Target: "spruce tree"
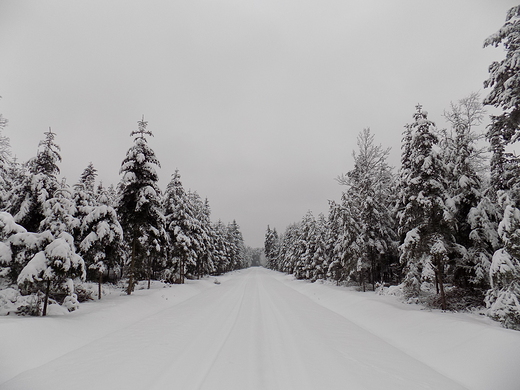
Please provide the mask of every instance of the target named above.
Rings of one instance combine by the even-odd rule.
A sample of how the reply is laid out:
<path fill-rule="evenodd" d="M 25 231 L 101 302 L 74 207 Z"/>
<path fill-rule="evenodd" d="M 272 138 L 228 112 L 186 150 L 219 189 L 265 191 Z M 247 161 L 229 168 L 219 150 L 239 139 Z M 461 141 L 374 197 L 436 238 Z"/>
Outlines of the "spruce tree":
<path fill-rule="evenodd" d="M 487 292 L 486 301 L 489 316 L 503 323 L 504 327 L 520 330 L 520 184 L 517 184 L 512 190 L 502 193 L 501 200 L 505 209 L 503 218 L 499 226 L 498 232 L 503 243 L 503 247 L 494 253 L 490 269 L 491 289 Z"/>
<path fill-rule="evenodd" d="M 177 169 L 172 176 L 171 180 L 167 186 L 163 200 L 163 206 L 165 218 L 165 228 L 168 235 L 170 244 L 169 251 L 169 255 L 172 269 L 173 279 L 176 283 L 183 283 L 188 269 L 195 269 L 197 261 L 197 255 L 195 243 L 192 241 L 193 237 L 193 232 L 198 223 L 190 199 L 182 186 L 181 177 Z"/>
<path fill-rule="evenodd" d="M 446 169 L 434 147 L 438 143 L 433 123 L 427 119 L 427 113 L 422 110 L 422 106 L 417 105 L 413 124 L 407 125 L 406 134 L 411 136 L 410 143 L 405 145 L 402 157 L 407 159 L 400 172 L 400 187 L 399 201 L 402 206 L 399 212 L 399 232 L 404 239 L 400 249 L 400 260 L 405 270 L 404 289 L 407 297 L 418 297 L 423 279 L 433 278 L 440 295 L 442 310 L 447 307 L 444 289 L 445 266 L 453 249 L 452 218 L 445 204 L 447 194 Z M 434 275 L 427 275 L 430 271 Z"/>
<path fill-rule="evenodd" d="M 449 264 L 451 277 L 454 284 L 467 289 L 475 287 L 488 288 L 488 273 L 492 254 L 497 243 L 497 214 L 488 196 L 483 177 L 484 173 L 484 150 L 477 146 L 478 141 L 484 137 L 473 129 L 482 122 L 484 110 L 478 94 L 473 93 L 467 97 L 451 104 L 451 109 L 443 114 L 451 126 L 451 132 L 445 131 L 441 138 L 441 150 L 442 156 L 448 168 L 448 198 L 446 203 L 454 217 L 455 226 L 454 235 L 458 250 L 451 258 Z"/>
<path fill-rule="evenodd" d="M 375 290 L 375 282 L 380 281 L 383 265 L 383 260 L 389 256 L 394 248 L 395 235 L 392 208 L 393 197 L 392 190 L 394 179 L 390 166 L 386 162 L 390 149 L 384 149 L 379 145 L 374 145 L 374 138 L 367 127 L 358 135 L 358 152 L 353 151 L 354 163 L 354 169 L 339 178 L 339 183 L 348 186 L 347 195 L 354 212 L 351 218 L 355 218 L 355 224 L 359 226 L 356 238 L 357 251 L 356 256 L 357 263 L 356 268 L 359 280 L 365 290 L 365 283 L 370 282 Z"/>
<path fill-rule="evenodd" d="M 118 259 L 122 257 L 123 235 L 123 231 L 119 222 L 115 209 L 107 203 L 107 198 L 103 189 L 101 189 L 96 200 L 96 204 L 82 206 L 82 212 L 84 215 L 81 220 L 80 233 L 81 240 L 78 246 L 80 255 L 82 256 L 85 262 L 87 270 L 95 272 L 98 283 L 98 299 L 101 299 L 101 285 L 103 281 L 103 275 L 108 273 L 118 265 Z"/>
<path fill-rule="evenodd" d="M 324 215 L 320 213 L 316 222 L 316 226 L 315 247 L 313 256 L 312 260 L 311 271 L 311 281 L 315 281 L 326 278 L 327 257 L 326 247 L 327 221 Z"/>
<path fill-rule="evenodd" d="M 6 209 L 8 205 L 8 195 L 11 188 L 13 179 L 10 176 L 11 152 L 10 141 L 8 137 L 4 136 L 3 131 L 8 122 L 0 113 L 0 210 Z"/>
<path fill-rule="evenodd" d="M 489 67 L 489 77 L 484 83 L 485 88 L 492 88 L 489 94 L 484 100 L 484 105 L 490 105 L 503 109 L 502 115 L 491 115 L 491 123 L 488 128 L 487 137 L 490 143 L 493 154 L 491 161 L 491 173 L 492 185 L 495 191 L 510 189 L 510 185 L 507 183 L 510 176 L 506 166 L 511 155 L 505 153 L 505 148 L 508 144 L 516 142 L 519 138 L 520 122 L 520 63 L 517 59 L 520 54 L 520 5 L 512 8 L 507 12 L 505 24 L 498 31 L 487 38 L 484 42 L 484 47 L 491 46 L 497 47 L 502 45 L 506 51 L 506 57 L 501 61 L 494 61 Z"/>
<path fill-rule="evenodd" d="M 483 46 L 496 46 L 503 45 L 506 51 L 506 58 L 492 63 L 489 68 L 490 78 L 484 82 L 484 86 L 493 88 L 483 102 L 502 109 L 502 114 L 491 116 L 491 123 L 488 129 L 487 137 L 490 142 L 493 154 L 491 162 L 491 176 L 495 197 L 503 208 L 503 218 L 499 225 L 498 232 L 503 246 L 494 253 L 490 269 L 491 288 L 486 295 L 486 304 L 488 308 L 488 315 L 502 322 L 506 327 L 520 329 L 520 178 L 520 160 L 516 156 L 506 152 L 506 146 L 515 143 L 520 137 L 520 64 L 517 59 L 520 54 L 520 6 L 515 6 L 508 11 L 505 24 L 499 31 L 486 39 Z"/>
<path fill-rule="evenodd" d="M 278 264 L 279 242 L 278 234 L 275 227 L 271 230 L 268 225 L 265 237 L 264 246 L 264 251 L 267 261 L 267 267 L 274 270 L 278 270 Z"/>
<path fill-rule="evenodd" d="M 312 265 L 315 252 L 316 242 L 315 243 L 316 235 L 316 221 L 311 211 L 308 211 L 302 219 L 300 225 L 299 234 L 296 246 L 296 251 L 295 255 L 296 259 L 294 267 L 294 274 L 297 279 L 310 279 Z"/>
<path fill-rule="evenodd" d="M 233 222 L 229 224 L 227 230 L 228 230 L 227 239 L 228 252 L 230 257 L 230 271 L 233 270 L 241 269 L 245 267 L 245 248 L 242 234 L 239 226 L 234 219 Z"/>
<path fill-rule="evenodd" d="M 149 267 L 147 256 L 154 244 L 150 237 L 150 233 L 161 232 L 163 220 L 160 201 L 161 194 L 158 185 L 158 176 L 154 166 L 161 166 L 153 150 L 148 146 L 146 136 L 154 136 L 147 128 L 147 123 L 143 116 L 142 120 L 138 121 L 138 129 L 131 132 L 130 136 L 134 138 L 134 145 L 128 150 L 125 158 L 122 163 L 120 170 L 122 177 L 119 187 L 119 195 L 117 205 L 117 213 L 124 232 L 125 239 L 131 251 L 129 269 L 129 279 L 127 294 L 131 294 L 137 281 L 137 277 L 145 277 L 148 273 Z"/>
<path fill-rule="evenodd" d="M 15 218 L 16 221 L 23 226 L 30 232 L 39 232 L 40 224 L 44 217 L 44 203 L 53 197 L 55 192 L 59 187 L 59 183 L 57 177 L 60 171 L 58 165 L 61 160 L 59 152 L 60 148 L 54 141 L 56 135 L 49 127 L 49 131 L 44 133 L 46 137 L 39 144 L 37 156 L 27 163 L 27 171 L 23 177 L 13 188 L 10 195 L 12 200 L 8 210 Z"/>
<path fill-rule="evenodd" d="M 214 250 L 213 255 L 213 259 L 215 271 L 213 272 L 217 275 L 223 274 L 229 269 L 229 265 L 230 261 L 227 251 L 226 240 L 227 229 L 225 225 L 220 220 L 215 224 L 213 226 L 213 233 L 214 241 L 213 246 Z"/>

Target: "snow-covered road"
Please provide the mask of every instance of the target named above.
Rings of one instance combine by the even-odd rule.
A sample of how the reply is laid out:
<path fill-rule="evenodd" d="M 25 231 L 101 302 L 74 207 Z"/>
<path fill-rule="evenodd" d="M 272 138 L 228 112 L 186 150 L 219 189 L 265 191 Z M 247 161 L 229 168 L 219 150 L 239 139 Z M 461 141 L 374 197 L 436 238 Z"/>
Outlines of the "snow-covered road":
<path fill-rule="evenodd" d="M 27 367 L 5 365 L 13 375 L 0 379 L 0 390 L 79 389 L 285 389 L 400 389 L 467 389 L 468 385 L 455 376 L 440 372 L 395 343 L 387 337 L 382 338 L 358 322 L 354 323 L 344 314 L 326 307 L 295 288 L 299 282 L 289 281 L 281 274 L 259 268 L 252 268 L 223 277 L 220 286 L 206 281 L 195 282 L 180 295 L 175 287 L 132 297 L 121 297 L 94 310 L 95 302 L 76 313 L 61 317 L 6 319 L 0 326 L 0 343 L 6 342 L 13 352 L 0 351 L 0 359 L 24 359 L 13 351 L 17 345 L 27 354 L 33 341 L 36 356 L 25 363 Z M 26 337 L 20 331 L 18 343 L 7 340 L 4 332 L 20 327 L 34 332 Z M 503 332 L 520 346 L 520 338 L 513 332 L 492 328 L 498 332 Z M 383 312 L 379 322 L 386 321 Z M 334 287 L 315 285 L 323 289 Z M 40 348 L 49 348 L 48 354 Z M 52 342 L 46 337 L 56 337 Z M 483 324 L 483 329 L 491 325 Z"/>

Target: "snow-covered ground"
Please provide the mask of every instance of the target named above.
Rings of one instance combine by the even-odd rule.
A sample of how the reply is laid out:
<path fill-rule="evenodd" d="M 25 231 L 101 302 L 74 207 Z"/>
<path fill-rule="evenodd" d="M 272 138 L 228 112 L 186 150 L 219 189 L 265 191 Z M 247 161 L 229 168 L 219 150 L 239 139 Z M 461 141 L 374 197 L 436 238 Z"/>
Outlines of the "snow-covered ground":
<path fill-rule="evenodd" d="M 35 318 L 10 316 L 0 317 L 0 390 L 91 389 L 296 389 L 414 389 L 483 389 L 518 390 L 520 386 L 520 332 L 506 330 L 482 316 L 421 310 L 419 306 L 398 303 L 396 298 L 352 291 L 345 288 L 293 280 L 290 276 L 259 268 L 251 268 L 219 277 L 220 284 L 213 283 L 213 278 L 165 288 L 138 291 L 131 296 L 113 294 L 99 301 L 82 304 L 78 311 L 66 315 Z"/>

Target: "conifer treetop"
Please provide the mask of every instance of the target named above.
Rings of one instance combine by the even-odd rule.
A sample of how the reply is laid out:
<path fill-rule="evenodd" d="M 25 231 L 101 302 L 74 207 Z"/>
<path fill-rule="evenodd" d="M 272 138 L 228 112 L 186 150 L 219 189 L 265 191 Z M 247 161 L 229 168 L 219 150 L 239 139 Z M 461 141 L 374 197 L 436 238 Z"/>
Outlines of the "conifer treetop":
<path fill-rule="evenodd" d="M 131 136 L 136 136 L 134 140 L 142 140 L 146 142 L 145 134 L 153 137 L 153 135 L 151 131 L 146 129 L 148 122 L 144 120 L 144 113 L 141 120 L 137 122 L 138 124 L 138 130 L 134 130 L 131 132 Z"/>

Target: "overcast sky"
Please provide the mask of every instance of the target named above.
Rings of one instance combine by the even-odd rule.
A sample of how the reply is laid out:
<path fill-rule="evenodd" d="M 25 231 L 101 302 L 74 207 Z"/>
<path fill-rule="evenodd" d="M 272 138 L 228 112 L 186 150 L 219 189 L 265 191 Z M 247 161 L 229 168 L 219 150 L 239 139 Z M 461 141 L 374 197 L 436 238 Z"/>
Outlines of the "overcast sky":
<path fill-rule="evenodd" d="M 288 224 L 300 220 L 309 209 L 316 214 L 328 211 L 328 200 L 338 200 L 343 189 L 333 178 L 352 169 L 356 137 L 364 127 L 370 127 L 378 143 L 392 148 L 390 162 L 398 167 L 402 127 L 411 120 L 418 102 L 441 128 L 443 111 L 452 102 L 479 90 L 485 96 L 483 85 L 490 62 L 504 58 L 503 49 L 482 48 L 484 39 L 502 27 L 507 10 L 517 2 L 505 0 L 154 0 L 139 1 L 123 0 L 46 1 L 0 0 L 0 113 L 10 121 L 4 133 L 10 138 L 13 152 L 21 162 L 34 156 L 45 131 L 51 126 L 62 149 L 61 172 L 72 185 L 91 160 L 105 185 L 119 182 L 119 166 L 132 142 L 130 134 L 143 114 L 155 136 L 148 141 L 161 163 L 160 186 L 163 190 L 177 167 L 184 185 L 210 201 L 213 220 L 238 221 L 248 246 L 262 247 L 267 224 L 282 232 Z"/>

